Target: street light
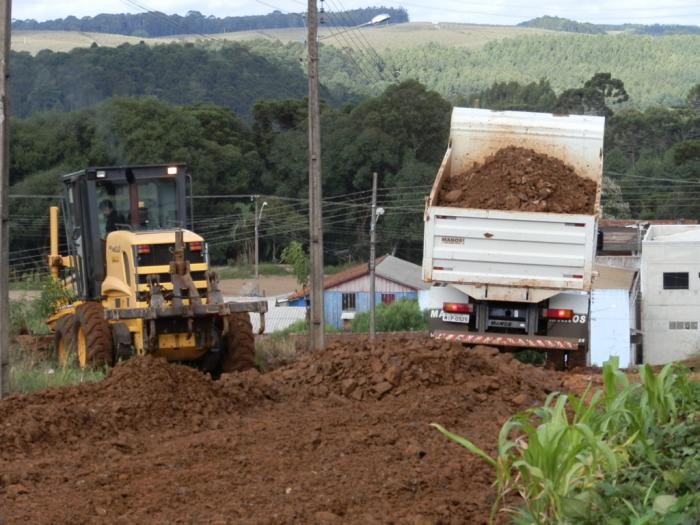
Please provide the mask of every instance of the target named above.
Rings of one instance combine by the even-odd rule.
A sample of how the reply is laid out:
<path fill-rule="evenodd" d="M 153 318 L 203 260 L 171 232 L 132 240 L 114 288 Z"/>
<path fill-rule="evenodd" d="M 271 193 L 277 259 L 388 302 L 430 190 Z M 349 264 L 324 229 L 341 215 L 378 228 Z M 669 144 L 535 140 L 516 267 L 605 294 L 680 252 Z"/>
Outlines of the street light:
<path fill-rule="evenodd" d="M 374 171 L 373 176 L 370 229 L 370 260 L 369 264 L 370 278 L 370 298 L 369 337 L 370 342 L 374 340 L 376 335 L 376 239 L 376 225 L 380 216 L 386 212 L 383 207 L 377 207 L 377 190 L 378 174 Z"/>
<path fill-rule="evenodd" d="M 258 239 L 259 235 L 259 225 L 262 214 L 264 208 L 268 203 L 264 201 L 258 211 L 258 196 L 254 196 L 255 204 L 254 222 L 255 238 L 255 279 L 256 283 L 255 288 L 255 295 L 259 296 L 260 292 L 259 281 L 259 243 Z"/>
<path fill-rule="evenodd" d="M 389 20 L 392 17 L 388 14 L 380 14 L 373 17 L 370 21 L 354 26 L 348 27 L 344 30 L 335 32 L 318 38 L 320 40 L 338 36 L 350 31 L 360 28 L 370 26 L 378 25 Z"/>

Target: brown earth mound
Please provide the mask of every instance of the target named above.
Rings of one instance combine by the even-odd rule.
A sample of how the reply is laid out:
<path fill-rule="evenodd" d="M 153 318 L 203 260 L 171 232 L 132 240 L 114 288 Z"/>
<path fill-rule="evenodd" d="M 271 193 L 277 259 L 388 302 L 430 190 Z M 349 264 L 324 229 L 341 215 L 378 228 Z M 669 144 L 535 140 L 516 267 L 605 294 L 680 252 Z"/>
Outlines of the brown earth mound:
<path fill-rule="evenodd" d="M 215 383 L 194 369 L 167 363 L 164 359 L 145 357 L 127 361 L 112 369 L 103 381 L 74 387 L 50 389 L 30 396 L 14 397 L 0 403 L 0 442 L 5 444 L 0 450 L 0 457 L 12 455 L 32 447 L 62 443 L 74 443 L 79 440 L 114 439 L 125 433 L 135 434 L 156 429 L 161 430 L 186 425 L 196 428 L 208 425 L 215 418 L 233 408 L 259 400 L 264 396 L 251 388 L 251 379 L 255 374 L 247 374 Z"/>
<path fill-rule="evenodd" d="M 219 523 L 426 523 L 486 523 L 493 496 L 492 473 L 485 464 L 439 434 L 429 424 L 437 421 L 493 453 L 501 424 L 515 412 L 542 401 L 548 392 L 560 388 L 563 375 L 523 365 L 488 348 L 465 349 L 459 345 L 415 338 L 383 340 L 374 346 L 366 342 L 338 343 L 295 364 L 263 375 L 252 372 L 232 374 L 215 383 L 191 369 L 143 357 L 118 366 L 100 383 L 11 398 L 0 403 L 0 523 Z"/>
<path fill-rule="evenodd" d="M 420 340 L 400 338 L 388 340 L 380 340 L 373 344 L 366 341 L 333 344 L 323 353 L 273 373 L 278 383 L 284 383 L 296 390 L 317 397 L 336 395 L 356 400 L 381 399 L 386 396 L 401 396 L 407 393 L 442 386 L 464 386 L 463 394 L 478 403 L 490 401 L 490 394 L 498 393 L 498 400 L 510 401 L 523 395 L 529 400 L 537 398 L 544 392 L 550 392 L 561 385 L 551 373 L 520 363 L 509 354 L 499 354 L 497 350 L 489 347 L 478 346 L 467 351 L 459 344 L 429 339 Z"/>
<path fill-rule="evenodd" d="M 572 167 L 558 159 L 526 148 L 509 146 L 486 158 L 482 164 L 475 165 L 465 173 L 455 174 L 445 180 L 438 199 L 439 205 L 466 208 L 563 213 L 574 214 L 594 214 L 597 186 L 594 181 L 577 175 Z"/>

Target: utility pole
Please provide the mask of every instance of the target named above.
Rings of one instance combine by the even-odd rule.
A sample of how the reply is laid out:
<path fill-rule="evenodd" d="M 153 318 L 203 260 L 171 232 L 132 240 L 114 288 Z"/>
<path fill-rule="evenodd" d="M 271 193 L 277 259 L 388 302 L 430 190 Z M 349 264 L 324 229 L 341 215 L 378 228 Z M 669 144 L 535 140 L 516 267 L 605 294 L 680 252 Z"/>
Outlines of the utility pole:
<path fill-rule="evenodd" d="M 258 291 L 259 285 L 259 270 L 258 266 L 259 262 L 258 225 L 258 195 L 253 196 L 254 204 L 254 238 L 255 236 L 254 245 L 254 274 L 256 290 L 256 296 Z"/>
<path fill-rule="evenodd" d="M 316 0 L 308 0 L 307 24 L 308 28 L 307 42 L 308 46 L 308 115 L 309 137 L 309 210 L 310 232 L 310 283 L 311 315 L 309 331 L 310 347 L 312 351 L 318 351 L 324 349 L 324 317 L 323 294 L 323 240 L 321 204 L 322 198 L 321 173 L 321 149 L 318 56 L 318 17 Z"/>
<path fill-rule="evenodd" d="M 369 340 L 374 341 L 376 334 L 376 328 L 375 324 L 376 318 L 376 305 L 375 280 L 376 253 L 375 249 L 376 241 L 377 200 L 377 172 L 373 172 L 373 178 L 371 211 L 370 234 L 370 258 L 369 262 L 370 284 L 370 297 L 369 336 Z"/>
<path fill-rule="evenodd" d="M 0 399 L 9 393 L 9 244 L 8 201 L 9 179 L 9 132 L 8 83 L 8 65 L 10 45 L 11 19 L 11 0 L 0 0 L 0 26 L 2 33 L 0 40 L 0 180 L 0 252 L 2 259 L 0 266 Z"/>

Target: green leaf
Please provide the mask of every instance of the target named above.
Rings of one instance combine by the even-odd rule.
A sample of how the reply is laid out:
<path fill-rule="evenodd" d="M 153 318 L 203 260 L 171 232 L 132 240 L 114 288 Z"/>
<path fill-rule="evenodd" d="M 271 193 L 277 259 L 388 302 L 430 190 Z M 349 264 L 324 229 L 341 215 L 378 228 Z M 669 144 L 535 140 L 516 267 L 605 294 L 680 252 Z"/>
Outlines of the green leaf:
<path fill-rule="evenodd" d="M 450 432 L 440 425 L 432 422 L 431 425 L 451 440 L 457 443 L 482 459 L 495 469 L 497 465 L 496 461 L 469 440 L 458 435 Z"/>
<path fill-rule="evenodd" d="M 653 509 L 660 514 L 665 514 L 672 505 L 677 501 L 677 497 L 675 495 L 665 494 L 656 497 L 653 504 Z"/>

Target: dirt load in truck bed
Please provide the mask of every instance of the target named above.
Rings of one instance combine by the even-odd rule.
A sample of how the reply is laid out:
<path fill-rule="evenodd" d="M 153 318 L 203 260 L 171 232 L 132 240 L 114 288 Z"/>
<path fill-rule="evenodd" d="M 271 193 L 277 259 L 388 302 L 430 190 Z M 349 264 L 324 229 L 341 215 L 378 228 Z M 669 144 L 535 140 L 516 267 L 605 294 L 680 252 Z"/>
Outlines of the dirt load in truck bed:
<path fill-rule="evenodd" d="M 595 181 L 577 175 L 573 168 L 555 157 L 539 153 L 531 149 L 509 146 L 486 158 L 482 164 L 476 164 L 464 173 L 456 173 L 445 180 L 439 194 L 438 205 L 451 207 L 574 214 L 594 214 L 597 186 Z"/>

